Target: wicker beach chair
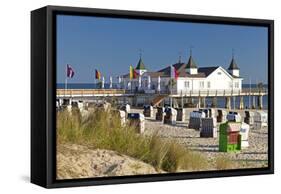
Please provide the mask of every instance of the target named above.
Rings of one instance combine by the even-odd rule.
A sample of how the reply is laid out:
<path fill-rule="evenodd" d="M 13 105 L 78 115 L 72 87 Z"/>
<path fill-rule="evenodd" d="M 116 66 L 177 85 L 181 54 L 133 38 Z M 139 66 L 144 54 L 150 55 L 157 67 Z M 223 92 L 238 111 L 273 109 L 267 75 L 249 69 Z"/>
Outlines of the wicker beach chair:
<path fill-rule="evenodd" d="M 219 109 L 218 112 L 217 118 L 217 122 L 222 122 L 222 123 L 226 121 L 226 117 L 227 113 L 225 110 Z"/>
<path fill-rule="evenodd" d="M 176 123 L 177 112 L 176 109 L 169 107 L 167 109 L 166 107 L 166 112 L 164 118 L 164 124 L 170 124 L 175 125 Z"/>
<path fill-rule="evenodd" d="M 241 122 L 241 115 L 237 112 L 230 111 L 227 115 L 226 118 L 228 121 L 237 122 Z"/>
<path fill-rule="evenodd" d="M 156 120 L 159 121 L 163 121 L 164 120 L 165 112 L 165 108 L 161 107 L 157 107 Z"/>
<path fill-rule="evenodd" d="M 145 129 L 145 119 L 143 114 L 139 113 L 128 113 L 128 122 L 130 126 L 134 126 L 136 128 L 136 132 L 139 133 L 143 133 Z"/>
<path fill-rule="evenodd" d="M 145 117 L 154 117 L 153 106 L 147 105 L 146 105 L 142 108 L 144 108 L 143 113 Z"/>
<path fill-rule="evenodd" d="M 256 114 L 252 111 L 245 111 L 245 115 L 244 122 L 250 125 L 253 125 L 254 123 L 254 114 Z"/>
<path fill-rule="evenodd" d="M 179 121 L 185 121 L 185 116 L 186 116 L 185 112 L 186 114 L 186 109 L 182 108 L 178 108 L 176 109 L 177 111 L 177 115 L 176 120 Z"/>
<path fill-rule="evenodd" d="M 214 118 L 202 118 L 201 120 L 202 124 L 201 122 L 200 135 L 200 137 L 210 137 L 214 138 L 217 137 L 216 119 Z"/>
<path fill-rule="evenodd" d="M 201 126 L 201 119 L 206 117 L 206 116 L 205 112 L 198 111 L 194 111 L 190 113 L 188 128 L 190 128 L 194 129 L 199 130 Z"/>
<path fill-rule="evenodd" d="M 241 140 L 241 148 L 245 148 L 249 146 L 248 137 L 249 139 L 249 134 L 250 126 L 246 123 L 242 123 L 241 126 L 240 130 Z"/>

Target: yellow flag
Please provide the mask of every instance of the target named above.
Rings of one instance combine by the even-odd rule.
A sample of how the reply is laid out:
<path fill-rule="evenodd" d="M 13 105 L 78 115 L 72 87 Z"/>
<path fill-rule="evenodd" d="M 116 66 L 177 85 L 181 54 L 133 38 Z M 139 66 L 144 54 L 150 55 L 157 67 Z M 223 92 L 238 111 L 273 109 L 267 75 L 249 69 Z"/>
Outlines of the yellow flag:
<path fill-rule="evenodd" d="M 133 79 L 133 72 L 134 74 L 133 70 L 134 72 L 132 65 L 130 65 L 130 70 L 129 75 L 130 73 L 130 79 Z"/>

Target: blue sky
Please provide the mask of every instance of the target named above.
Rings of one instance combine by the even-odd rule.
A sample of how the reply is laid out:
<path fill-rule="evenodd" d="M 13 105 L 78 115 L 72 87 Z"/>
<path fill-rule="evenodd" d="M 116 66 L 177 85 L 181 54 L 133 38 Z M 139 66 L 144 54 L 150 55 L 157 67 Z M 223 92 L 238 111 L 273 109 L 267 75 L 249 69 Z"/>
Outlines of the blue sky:
<path fill-rule="evenodd" d="M 251 76 L 252 84 L 259 80 L 267 84 L 268 59 L 267 28 L 259 27 L 189 23 L 126 19 L 107 18 L 87 16 L 73 16 L 59 15 L 57 18 L 57 83 L 64 83 L 65 77 L 65 70 L 66 64 L 71 64 L 75 71 L 75 76 L 67 81 L 70 83 L 90 83 L 94 82 L 94 69 L 99 69 L 108 81 L 110 75 L 114 77 L 118 75 L 128 73 L 130 65 L 136 66 L 139 59 L 139 49 L 143 50 L 142 57 L 148 71 L 155 71 L 177 62 L 181 52 L 183 62 L 188 61 L 190 47 L 193 47 L 193 56 L 196 62 L 199 67 L 214 66 L 220 66 L 227 68 L 231 60 L 233 48 L 236 61 L 240 69 L 240 75 L 245 78 L 243 83 L 248 83 Z"/>

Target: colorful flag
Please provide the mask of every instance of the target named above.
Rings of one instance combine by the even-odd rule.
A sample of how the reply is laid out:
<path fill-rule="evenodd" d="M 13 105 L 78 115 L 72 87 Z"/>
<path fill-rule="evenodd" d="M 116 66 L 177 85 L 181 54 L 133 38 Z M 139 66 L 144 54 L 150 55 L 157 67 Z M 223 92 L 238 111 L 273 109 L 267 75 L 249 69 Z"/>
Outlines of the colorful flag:
<path fill-rule="evenodd" d="M 95 70 L 95 79 L 96 79 L 100 80 L 101 78 L 101 72 L 96 69 Z"/>
<path fill-rule="evenodd" d="M 175 79 L 177 80 L 179 76 L 179 73 L 175 67 L 174 69 Z"/>
<path fill-rule="evenodd" d="M 174 66 L 171 65 L 170 68 L 171 66 L 170 74 L 171 72 L 171 78 L 173 78 L 177 79 L 179 75 L 179 73 Z"/>
<path fill-rule="evenodd" d="M 134 75 L 134 70 L 132 66 L 133 65 L 130 65 L 129 74 L 130 79 L 133 79 Z"/>
<path fill-rule="evenodd" d="M 129 71 L 130 79 L 134 79 L 138 77 L 138 73 L 136 71 L 131 64 L 130 69 L 130 73 Z"/>
<path fill-rule="evenodd" d="M 135 69 L 133 69 L 133 77 L 134 79 L 138 77 L 138 75 L 139 75 Z"/>
<path fill-rule="evenodd" d="M 74 71 L 72 67 L 68 64 L 67 63 L 66 73 L 68 78 L 72 78 L 74 75 Z"/>

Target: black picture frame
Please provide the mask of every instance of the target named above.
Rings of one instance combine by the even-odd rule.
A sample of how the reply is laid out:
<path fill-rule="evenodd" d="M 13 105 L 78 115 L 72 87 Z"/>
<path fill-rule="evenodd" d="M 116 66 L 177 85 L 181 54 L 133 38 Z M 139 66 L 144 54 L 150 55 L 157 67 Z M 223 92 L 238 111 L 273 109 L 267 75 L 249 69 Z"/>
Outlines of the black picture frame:
<path fill-rule="evenodd" d="M 128 183 L 160 181 L 206 178 L 250 175 L 269 174 L 274 173 L 274 20 L 268 20 L 222 17 L 160 13 L 144 12 L 102 9 L 84 8 L 53 6 L 47 6 L 31 12 L 31 182 L 38 185 L 48 188 L 80 186 Z M 268 107 L 268 123 L 269 127 L 268 144 L 268 168 L 241 169 L 216 171 L 202 172 L 193 172 L 166 174 L 145 175 L 114 177 L 109 177 L 65 180 L 56 180 L 55 176 L 56 174 L 56 120 L 56 107 L 55 109 L 56 90 L 56 22 L 55 18 L 56 14 L 79 15 L 96 16 L 139 19 L 203 23 L 216 24 L 226 24 L 252 26 L 263 26 L 268 28 L 268 70 L 269 98 Z"/>

